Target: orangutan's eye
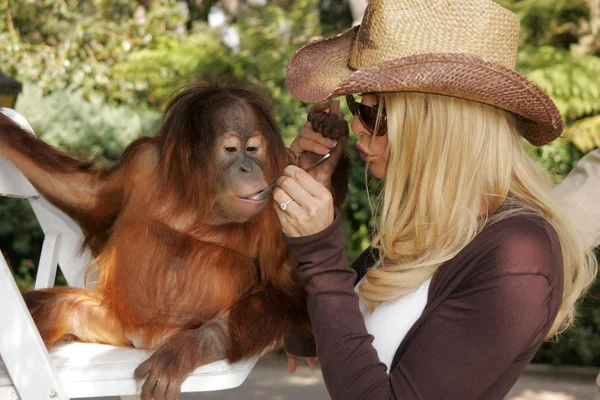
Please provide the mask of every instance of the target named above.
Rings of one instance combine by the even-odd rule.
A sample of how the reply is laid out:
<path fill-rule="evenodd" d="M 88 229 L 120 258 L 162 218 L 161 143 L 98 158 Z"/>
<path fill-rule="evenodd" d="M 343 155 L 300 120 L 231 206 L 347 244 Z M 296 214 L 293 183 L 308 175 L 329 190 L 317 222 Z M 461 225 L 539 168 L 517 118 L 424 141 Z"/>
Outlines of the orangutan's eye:
<path fill-rule="evenodd" d="M 246 148 L 246 151 L 252 153 L 257 151 L 258 149 L 259 148 L 252 146 L 250 146 Z"/>
<path fill-rule="evenodd" d="M 226 152 L 231 153 L 235 153 L 237 150 L 237 148 L 232 146 L 229 146 L 225 147 Z"/>

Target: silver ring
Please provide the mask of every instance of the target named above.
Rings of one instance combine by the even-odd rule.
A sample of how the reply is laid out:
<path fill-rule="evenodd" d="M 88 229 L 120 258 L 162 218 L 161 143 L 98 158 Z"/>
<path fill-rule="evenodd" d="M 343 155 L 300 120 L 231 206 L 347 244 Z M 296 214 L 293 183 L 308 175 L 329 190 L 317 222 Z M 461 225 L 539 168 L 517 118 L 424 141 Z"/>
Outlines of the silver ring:
<path fill-rule="evenodd" d="M 282 211 L 284 211 L 286 210 L 289 203 L 293 201 L 291 198 L 286 201 L 279 204 L 281 205 L 279 206 Z"/>

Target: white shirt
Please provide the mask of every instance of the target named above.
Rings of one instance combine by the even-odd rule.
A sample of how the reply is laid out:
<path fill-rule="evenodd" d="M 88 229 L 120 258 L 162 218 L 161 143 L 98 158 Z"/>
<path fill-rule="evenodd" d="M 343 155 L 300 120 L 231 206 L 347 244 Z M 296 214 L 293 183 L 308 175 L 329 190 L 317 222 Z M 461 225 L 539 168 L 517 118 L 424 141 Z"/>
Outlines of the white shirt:
<path fill-rule="evenodd" d="M 373 313 L 370 312 L 361 297 L 359 302 L 359 306 L 364 318 L 365 324 L 368 332 L 374 336 L 373 345 L 377 352 L 380 360 L 387 366 L 387 373 L 390 374 L 390 367 L 394 356 L 400 344 L 410 329 L 421 315 L 425 307 L 427 300 L 429 287 L 431 278 L 414 291 L 394 300 L 386 301 L 378 305 Z M 361 284 L 366 281 L 366 275 L 355 285 L 355 290 L 358 294 L 358 289 Z"/>

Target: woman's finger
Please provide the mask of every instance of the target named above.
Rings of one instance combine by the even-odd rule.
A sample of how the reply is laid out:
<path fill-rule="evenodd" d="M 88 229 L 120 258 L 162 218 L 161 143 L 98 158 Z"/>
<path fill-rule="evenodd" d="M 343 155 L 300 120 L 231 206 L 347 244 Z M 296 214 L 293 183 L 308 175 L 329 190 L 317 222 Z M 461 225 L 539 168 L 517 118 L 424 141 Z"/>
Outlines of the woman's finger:
<path fill-rule="evenodd" d="M 285 191 L 302 210 L 290 209 L 291 213 L 297 217 L 303 216 L 307 210 L 311 209 L 316 200 L 307 190 L 303 188 L 296 178 L 289 176 L 283 176 L 279 178 L 277 183 L 278 187 Z"/>
<path fill-rule="evenodd" d="M 277 209 L 283 213 L 286 220 L 294 219 L 300 213 L 302 213 L 301 208 L 297 202 L 295 197 L 289 194 L 284 188 L 278 187 L 273 191 L 273 197 L 277 207 Z M 281 209 L 281 205 L 285 203 L 285 209 L 283 210 Z"/>
<path fill-rule="evenodd" d="M 314 147 L 315 145 L 310 142 L 313 142 L 319 145 L 324 146 L 328 148 L 332 148 L 336 146 L 337 142 L 334 140 L 326 138 L 319 133 L 312 130 L 311 123 L 307 122 L 296 138 L 294 140 L 289 148 L 297 154 L 301 153 L 304 151 L 314 151 Z"/>
<path fill-rule="evenodd" d="M 293 165 L 289 165 L 284 170 L 282 175 L 278 181 L 278 186 L 282 186 L 279 183 L 284 181 L 286 177 L 292 178 L 298 185 L 300 187 L 314 197 L 320 197 L 330 193 L 326 187 L 314 178 L 306 171 Z M 295 198 L 296 194 L 295 192 L 289 192 L 292 197 Z M 292 190 L 296 190 L 295 187 L 292 186 Z"/>
<path fill-rule="evenodd" d="M 296 146 L 302 149 L 302 152 L 306 151 L 314 153 L 321 155 L 327 154 L 331 148 L 336 147 L 334 146 L 329 147 L 316 141 L 303 137 L 299 137 L 297 141 Z"/>
<path fill-rule="evenodd" d="M 334 147 L 337 143 L 336 141 L 329 138 L 325 137 L 319 132 L 312 130 L 311 123 L 307 122 L 296 138 L 303 138 L 308 139 L 329 147 Z"/>
<path fill-rule="evenodd" d="M 305 200 L 299 200 L 297 196 L 287 192 L 282 187 L 278 187 L 273 191 L 274 206 L 284 234 L 290 237 L 297 237 L 308 236 L 321 231 L 329 226 L 334 218 L 333 201 L 330 193 L 323 187 L 326 194 L 319 198 L 314 198 L 304 207 L 297 202 Z M 286 205 L 282 211 L 280 207 L 282 203 Z M 285 177 L 285 179 L 291 181 L 292 177 Z M 299 187 L 298 182 L 293 183 Z M 303 172 L 301 169 L 297 169 Z"/>
<path fill-rule="evenodd" d="M 289 236 L 289 229 L 293 229 L 293 225 L 291 222 L 290 214 L 288 214 L 287 210 L 281 210 L 280 205 L 284 202 L 290 199 L 290 196 L 285 193 L 281 188 L 276 187 L 272 194 L 274 202 L 273 201 L 273 206 L 280 221 L 284 233 Z"/>

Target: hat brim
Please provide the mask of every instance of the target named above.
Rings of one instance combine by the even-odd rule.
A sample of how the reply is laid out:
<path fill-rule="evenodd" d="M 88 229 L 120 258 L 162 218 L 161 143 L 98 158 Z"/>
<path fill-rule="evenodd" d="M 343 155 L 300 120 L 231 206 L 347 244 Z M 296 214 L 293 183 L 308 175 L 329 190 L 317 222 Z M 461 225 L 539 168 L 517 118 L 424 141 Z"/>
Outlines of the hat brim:
<path fill-rule="evenodd" d="M 517 116 L 517 127 L 522 136 L 535 146 L 545 145 L 559 136 L 563 129 L 563 121 L 553 101 L 540 87 L 523 75 L 499 64 L 474 55 L 460 53 L 444 54 L 422 54 L 401 58 L 353 71 L 348 66 L 352 45 L 359 27 L 354 27 L 335 37 L 310 43 L 297 51 L 288 65 L 287 82 L 288 88 L 293 96 L 304 101 L 321 101 L 353 93 L 386 92 L 417 92 L 441 94 L 489 104 L 511 112 Z"/>

